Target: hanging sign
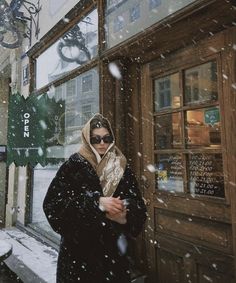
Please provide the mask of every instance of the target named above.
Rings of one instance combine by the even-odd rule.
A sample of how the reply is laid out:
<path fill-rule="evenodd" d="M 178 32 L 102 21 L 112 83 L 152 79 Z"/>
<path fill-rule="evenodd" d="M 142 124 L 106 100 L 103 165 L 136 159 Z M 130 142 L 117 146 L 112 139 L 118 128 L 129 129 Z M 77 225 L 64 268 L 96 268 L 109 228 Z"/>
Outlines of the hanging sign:
<path fill-rule="evenodd" d="M 30 163 L 33 165 L 39 162 L 40 164 L 44 159 L 44 150 L 43 146 L 44 135 L 43 130 L 39 122 L 41 118 L 40 108 L 39 105 L 41 101 L 35 96 L 31 96 L 26 99 L 19 94 L 10 95 L 9 104 L 8 127 L 8 136 L 7 159 L 7 163 L 9 164 L 13 162 L 17 165 L 21 166 Z"/>
<path fill-rule="evenodd" d="M 9 102 L 8 129 L 7 163 L 8 165 L 13 162 L 18 166 L 24 166 L 28 164 L 33 166 L 39 163 L 43 166 L 48 163 L 47 156 L 47 148 L 49 143 L 52 145 L 58 145 L 57 137 L 60 137 L 61 145 L 63 144 L 64 132 L 64 124 L 59 127 L 58 122 L 56 117 L 61 117 L 64 110 L 64 104 L 60 102 L 56 102 L 54 98 L 49 99 L 47 95 L 35 96 L 37 95 L 31 95 L 26 99 L 18 93 L 10 96 Z"/>

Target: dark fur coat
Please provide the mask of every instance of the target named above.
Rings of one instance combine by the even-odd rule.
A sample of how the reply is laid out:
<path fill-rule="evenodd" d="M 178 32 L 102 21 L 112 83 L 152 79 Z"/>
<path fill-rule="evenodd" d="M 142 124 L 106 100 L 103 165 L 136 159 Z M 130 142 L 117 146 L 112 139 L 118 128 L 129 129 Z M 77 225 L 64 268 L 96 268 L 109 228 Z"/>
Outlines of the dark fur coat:
<path fill-rule="evenodd" d="M 76 153 L 69 158 L 60 168 L 50 185 L 43 204 L 43 208 L 47 218 L 52 228 L 61 235 L 61 242 L 58 260 L 57 273 L 57 283 L 64 283 L 76 282 L 87 283 L 103 283 L 107 282 L 114 283 L 125 283 L 130 282 L 130 271 L 126 251 L 126 238 L 137 236 L 141 231 L 146 218 L 146 209 L 139 190 L 137 184 L 135 177 L 128 165 L 113 196 L 128 200 L 127 224 L 122 225 L 107 219 L 104 212 L 99 209 L 98 201 L 103 194 L 99 179 L 95 171 L 88 161 L 80 155 Z"/>

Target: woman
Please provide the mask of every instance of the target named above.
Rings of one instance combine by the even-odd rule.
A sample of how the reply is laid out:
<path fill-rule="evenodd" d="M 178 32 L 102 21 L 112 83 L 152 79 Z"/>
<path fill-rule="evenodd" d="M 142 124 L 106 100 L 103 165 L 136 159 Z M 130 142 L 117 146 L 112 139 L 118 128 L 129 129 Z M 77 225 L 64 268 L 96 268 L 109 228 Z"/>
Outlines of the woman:
<path fill-rule="evenodd" d="M 60 168 L 50 185 L 43 204 L 44 211 L 50 224 L 55 231 L 61 235 L 61 242 L 57 267 L 57 283 L 75 282 L 88 283 L 103 283 L 107 282 L 116 283 L 130 283 L 130 276 L 129 263 L 127 259 L 127 238 L 131 236 L 137 236 L 142 229 L 146 216 L 146 209 L 137 186 L 137 182 L 133 173 L 128 165 L 125 157 L 115 145 L 114 136 L 109 122 L 100 114 L 96 114 L 85 126 L 82 131 L 82 138 L 83 144 L 79 152 L 72 155 Z"/>

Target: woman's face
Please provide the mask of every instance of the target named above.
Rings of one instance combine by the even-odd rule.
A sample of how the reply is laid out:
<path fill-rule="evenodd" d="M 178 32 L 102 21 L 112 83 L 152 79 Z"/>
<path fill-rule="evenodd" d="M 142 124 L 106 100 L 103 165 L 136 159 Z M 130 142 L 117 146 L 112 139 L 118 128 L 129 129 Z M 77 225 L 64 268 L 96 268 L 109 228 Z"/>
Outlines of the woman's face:
<path fill-rule="evenodd" d="M 97 128 L 92 130 L 92 134 L 91 137 L 98 137 L 102 138 L 106 136 L 110 136 L 110 134 L 108 130 L 106 128 L 102 127 L 101 128 Z M 105 154 L 106 151 L 110 145 L 110 143 L 104 143 L 104 142 L 102 139 L 101 142 L 97 144 L 97 143 L 92 144 L 92 145 L 99 154 L 101 155 Z"/>

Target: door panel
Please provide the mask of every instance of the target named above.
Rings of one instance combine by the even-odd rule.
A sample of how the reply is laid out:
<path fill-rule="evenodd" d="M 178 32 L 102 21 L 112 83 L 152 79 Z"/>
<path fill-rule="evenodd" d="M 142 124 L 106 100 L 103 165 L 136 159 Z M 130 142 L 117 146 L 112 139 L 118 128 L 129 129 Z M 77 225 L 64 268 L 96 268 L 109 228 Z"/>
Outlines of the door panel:
<path fill-rule="evenodd" d="M 172 53 L 171 59 L 166 59 L 166 67 L 157 61 L 146 65 L 142 67 L 142 96 L 141 100 L 142 114 L 143 160 L 143 169 L 144 197 L 146 198 L 149 215 L 146 232 L 146 241 L 148 254 L 149 272 L 149 282 L 168 283 L 181 282 L 202 283 L 209 282 L 213 283 L 234 282 L 234 255 L 230 203 L 225 173 L 226 169 L 225 142 L 225 128 L 222 83 L 222 65 L 221 54 L 219 53 L 204 58 L 187 59 L 187 55 L 179 65 L 174 65 L 175 57 Z M 191 58 L 191 47 L 188 52 Z M 173 70 L 168 67 L 173 65 Z"/>

